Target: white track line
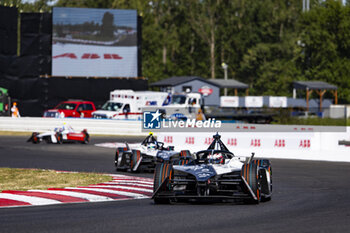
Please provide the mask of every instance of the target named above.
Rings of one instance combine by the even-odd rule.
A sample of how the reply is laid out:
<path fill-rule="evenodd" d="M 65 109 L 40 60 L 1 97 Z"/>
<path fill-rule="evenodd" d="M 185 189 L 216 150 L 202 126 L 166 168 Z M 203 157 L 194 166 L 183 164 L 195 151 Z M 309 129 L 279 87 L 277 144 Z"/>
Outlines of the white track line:
<path fill-rule="evenodd" d="M 62 202 L 55 200 L 45 198 L 37 197 L 23 195 L 4 193 L 0 193 L 0 198 L 10 199 L 13 200 L 30 203 L 32 205 L 45 205 L 58 204 L 62 203 Z"/>
<path fill-rule="evenodd" d="M 136 181 L 132 181 L 120 180 L 112 180 L 114 181 L 104 182 L 106 183 L 110 183 L 119 182 L 128 183 L 132 184 L 130 183 L 135 183 L 147 185 L 152 185 L 153 187 L 153 182 Z"/>
<path fill-rule="evenodd" d="M 114 179 L 129 180 L 139 180 L 148 181 L 152 181 L 152 178 L 135 177 L 130 176 L 128 177 L 113 176 Z"/>
<path fill-rule="evenodd" d="M 122 191 L 118 191 L 103 189 L 94 188 L 84 187 L 76 188 L 72 187 L 68 187 L 67 189 L 82 190 L 86 190 L 100 192 L 115 194 L 119 195 L 128 196 L 138 199 L 146 198 L 150 198 L 148 196 L 140 194 L 129 192 Z"/>
<path fill-rule="evenodd" d="M 153 189 L 138 188 L 126 186 L 121 186 L 115 185 L 117 186 L 111 185 L 89 185 L 89 187 L 99 188 L 97 187 L 106 188 L 117 188 L 131 190 L 141 191 L 146 192 L 153 193 Z"/>
<path fill-rule="evenodd" d="M 111 179 L 121 181 L 137 181 L 151 183 L 153 182 L 153 179 L 147 179 L 149 178 L 145 179 L 141 179 L 125 178 L 118 178 L 114 177 Z"/>
<path fill-rule="evenodd" d="M 126 182 L 104 182 L 106 183 L 102 183 L 100 184 L 106 185 L 110 184 L 111 185 L 133 185 L 142 187 L 146 187 L 153 188 L 153 185 L 143 184 L 134 183 Z"/>
<path fill-rule="evenodd" d="M 133 176 L 119 175 L 111 174 L 109 175 L 113 176 L 113 178 L 128 179 L 132 179 L 136 180 L 134 179 L 143 180 L 152 180 L 152 178 L 142 177 Z"/>
<path fill-rule="evenodd" d="M 123 185 L 132 186 L 136 186 L 140 187 L 145 188 L 153 189 L 153 185 L 143 184 L 132 183 L 118 182 L 111 182 L 107 183 L 102 183 L 98 185 Z"/>
<path fill-rule="evenodd" d="M 70 196 L 84 199 L 91 202 L 108 201 L 114 200 L 114 199 L 104 196 L 103 196 L 92 194 L 81 193 L 72 191 L 68 191 L 50 190 L 28 190 L 30 191 L 46 193 L 52 194 L 56 194 Z"/>
<path fill-rule="evenodd" d="M 149 181 L 153 179 L 151 178 L 143 177 L 129 176 L 112 175 L 110 175 L 114 177 L 113 178 L 117 179 L 121 179 L 136 180 L 142 180 Z"/>

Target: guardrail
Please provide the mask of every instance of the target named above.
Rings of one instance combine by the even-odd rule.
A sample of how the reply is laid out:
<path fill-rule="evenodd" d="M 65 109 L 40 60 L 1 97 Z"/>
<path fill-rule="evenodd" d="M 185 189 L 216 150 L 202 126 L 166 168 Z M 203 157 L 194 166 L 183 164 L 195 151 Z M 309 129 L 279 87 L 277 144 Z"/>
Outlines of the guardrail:
<path fill-rule="evenodd" d="M 41 132 L 48 131 L 52 130 L 57 127 L 61 127 L 65 123 L 73 127 L 76 131 L 80 131 L 86 129 L 90 134 L 113 135 L 144 135 L 148 134 L 140 131 L 142 126 L 140 121 L 128 120 L 107 120 L 99 119 L 77 118 L 53 118 L 31 117 L 11 118 L 13 117 L 0 117 L 0 131 L 35 132 Z"/>

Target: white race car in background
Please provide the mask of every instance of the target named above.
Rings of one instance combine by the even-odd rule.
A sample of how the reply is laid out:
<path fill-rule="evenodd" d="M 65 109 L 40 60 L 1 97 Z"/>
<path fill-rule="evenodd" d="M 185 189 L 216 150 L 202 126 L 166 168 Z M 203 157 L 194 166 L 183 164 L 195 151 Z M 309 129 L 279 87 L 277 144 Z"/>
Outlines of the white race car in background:
<path fill-rule="evenodd" d="M 61 127 L 56 128 L 52 131 L 44 132 L 43 133 L 33 132 L 31 136 L 27 141 L 27 142 L 31 142 L 35 144 L 42 142 L 40 141 L 45 141 L 48 143 L 62 144 L 64 142 L 80 142 L 84 144 L 88 144 L 90 139 L 89 134 L 88 134 L 86 129 L 80 132 L 76 132 L 71 126 L 64 125 Z"/>

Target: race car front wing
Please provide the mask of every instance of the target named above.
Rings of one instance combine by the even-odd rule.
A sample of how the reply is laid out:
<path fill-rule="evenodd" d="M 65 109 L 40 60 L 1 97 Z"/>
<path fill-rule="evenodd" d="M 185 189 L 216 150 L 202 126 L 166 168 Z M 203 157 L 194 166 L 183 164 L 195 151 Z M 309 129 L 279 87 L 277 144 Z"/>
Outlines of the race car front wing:
<path fill-rule="evenodd" d="M 165 199 L 188 200 L 194 199 L 197 200 L 215 200 L 213 201 L 236 199 L 250 199 L 257 200 L 256 196 L 252 190 L 243 176 L 241 176 L 240 172 L 236 172 L 228 174 L 214 176 L 206 181 L 197 181 L 193 175 L 177 173 L 173 179 L 169 178 L 169 177 L 165 179 L 153 194 L 152 198 Z"/>

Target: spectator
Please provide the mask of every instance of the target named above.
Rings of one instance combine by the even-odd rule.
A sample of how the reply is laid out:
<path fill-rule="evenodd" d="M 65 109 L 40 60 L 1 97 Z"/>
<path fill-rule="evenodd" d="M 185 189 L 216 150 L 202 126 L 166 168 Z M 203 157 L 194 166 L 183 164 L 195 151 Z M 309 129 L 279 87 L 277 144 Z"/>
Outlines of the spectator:
<path fill-rule="evenodd" d="M 128 119 L 128 115 L 130 112 L 130 108 L 129 104 L 126 104 L 124 107 L 123 112 L 125 115 L 125 119 Z"/>
<path fill-rule="evenodd" d="M 202 111 L 203 110 L 199 109 L 197 115 L 196 116 L 196 120 L 199 121 L 205 121 L 206 120 L 205 116 Z"/>
<path fill-rule="evenodd" d="M 14 101 L 12 108 L 11 109 L 12 117 L 17 118 L 21 117 L 20 116 L 19 111 L 17 107 L 17 103 L 15 102 Z"/>

